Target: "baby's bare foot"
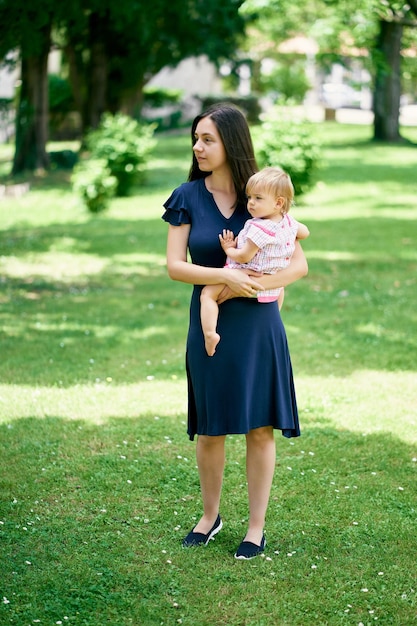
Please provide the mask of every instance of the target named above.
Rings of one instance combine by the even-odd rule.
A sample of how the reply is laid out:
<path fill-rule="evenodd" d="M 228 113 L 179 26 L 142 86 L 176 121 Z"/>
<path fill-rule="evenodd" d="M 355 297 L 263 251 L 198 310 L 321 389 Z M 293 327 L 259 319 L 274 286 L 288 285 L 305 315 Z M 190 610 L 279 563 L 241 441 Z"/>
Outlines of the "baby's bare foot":
<path fill-rule="evenodd" d="M 217 346 L 220 340 L 220 336 L 218 333 L 214 332 L 212 333 L 207 333 L 205 336 L 205 346 L 208 356 L 213 356 L 215 352 Z"/>

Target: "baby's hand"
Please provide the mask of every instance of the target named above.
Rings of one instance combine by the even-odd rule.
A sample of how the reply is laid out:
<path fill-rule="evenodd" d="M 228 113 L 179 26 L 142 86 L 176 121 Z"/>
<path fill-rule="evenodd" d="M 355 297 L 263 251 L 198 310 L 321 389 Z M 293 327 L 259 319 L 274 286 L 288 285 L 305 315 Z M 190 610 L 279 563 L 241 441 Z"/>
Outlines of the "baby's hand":
<path fill-rule="evenodd" d="M 221 246 L 226 253 L 228 248 L 236 248 L 237 244 L 237 242 L 232 231 L 224 229 L 222 234 L 219 234 L 219 237 Z"/>

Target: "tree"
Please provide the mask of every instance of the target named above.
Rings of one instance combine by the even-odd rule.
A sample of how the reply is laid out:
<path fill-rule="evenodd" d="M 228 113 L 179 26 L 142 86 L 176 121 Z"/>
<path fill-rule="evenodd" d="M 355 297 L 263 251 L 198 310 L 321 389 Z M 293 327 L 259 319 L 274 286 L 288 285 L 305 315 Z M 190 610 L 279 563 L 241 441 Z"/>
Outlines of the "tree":
<path fill-rule="evenodd" d="M 375 66 L 374 97 L 373 101 L 374 123 L 374 139 L 394 142 L 400 140 L 399 118 L 401 89 L 401 55 L 403 46 L 404 32 L 405 27 L 417 27 L 417 15 L 417 0 L 409 0 L 408 4 L 391 2 L 386 6 L 382 5 L 378 22 L 379 30 L 374 50 Z"/>
<path fill-rule="evenodd" d="M 402 54 L 405 44 L 405 29 L 417 27 L 417 0 L 411 0 L 407 3 L 400 0 L 371 0 L 365 5 L 359 0 L 348 3 L 343 0 L 325 0 L 327 4 L 333 6 L 342 21 L 338 33 L 338 45 L 342 43 L 344 35 L 343 22 L 350 26 L 350 33 L 356 45 L 369 48 L 373 81 L 374 140 L 380 140 L 394 142 L 401 140 L 399 123 L 401 88 L 401 76 Z"/>
<path fill-rule="evenodd" d="M 48 157 L 46 153 L 45 146 L 47 135 L 47 62 L 50 46 L 51 24 L 47 10 L 35 11 L 24 6 L 24 0 L 3 0 L 0 4 L 0 58 L 5 56 L 10 51 L 18 49 L 21 65 L 21 85 L 19 90 L 16 117 L 16 146 L 13 165 L 13 174 L 18 173 L 26 169 L 33 169 L 44 168 L 48 166 Z"/>
<path fill-rule="evenodd" d="M 401 141 L 399 123 L 401 89 L 402 53 L 405 46 L 405 39 L 404 35 L 406 27 L 417 26 L 417 20 L 412 19 L 413 9 L 411 4 L 396 0 L 368 0 L 367 4 L 360 0 L 353 0 L 349 3 L 344 0 L 323 0 L 331 14 L 333 28 L 326 33 L 323 28 L 323 37 L 319 40 L 321 48 L 327 50 L 324 54 L 343 61 L 342 49 L 356 48 L 368 51 L 368 68 L 372 76 L 374 127 L 374 139 L 392 142 Z M 323 24 L 328 26 L 329 22 L 323 19 Z M 417 0 L 413 0 L 415 9 Z"/>
<path fill-rule="evenodd" d="M 344 62 L 346 47 L 355 47 L 368 50 L 370 54 L 368 62 L 373 79 L 374 140 L 396 141 L 400 140 L 399 117 L 401 86 L 401 57 L 405 44 L 405 32 L 417 25 L 417 0 L 411 0 L 406 3 L 399 0 L 369 0 L 365 3 L 361 0 L 305 0 L 296 4 L 288 0 L 246 0 L 243 6 L 244 11 L 258 16 L 257 27 L 260 32 L 265 34 L 276 46 L 284 40 L 301 32 L 315 39 L 320 49 L 318 57 L 323 61 L 327 60 Z"/>
<path fill-rule="evenodd" d="M 46 169 L 49 165 L 49 159 L 46 149 L 48 134 L 48 79 L 47 64 L 52 42 L 52 32 L 55 25 L 59 24 L 63 14 L 69 15 L 76 0 L 67 0 L 64 5 L 54 0 L 33 0 L 29 3 L 25 0 L 0 0 L 0 59 L 4 59 L 11 51 L 16 52 L 14 62 L 20 65 L 20 85 L 17 96 L 15 153 L 13 163 L 12 173 L 17 174 L 26 170 Z"/>
<path fill-rule="evenodd" d="M 151 3 L 141 0 L 134 3 L 129 0 L 88 0 L 89 12 L 81 13 L 77 20 L 69 20 L 65 27 L 65 41 L 64 49 L 69 65 L 69 73 L 73 86 L 75 98 L 82 114 L 84 128 L 96 127 L 103 111 L 115 112 L 120 110 L 132 115 L 141 109 L 143 86 L 164 67 L 177 65 L 183 58 L 205 54 L 214 62 L 220 63 L 222 59 L 233 55 L 244 32 L 245 20 L 237 11 L 243 0 L 232 0 L 226 3 L 222 0 L 155 0 Z"/>
<path fill-rule="evenodd" d="M 21 69 L 21 84 L 16 120 L 16 146 L 13 173 L 49 167 L 46 146 L 48 124 L 47 61 L 51 45 L 61 47 L 65 55 L 76 104 L 82 116 L 84 130 L 97 127 L 103 112 L 123 110 L 131 114 L 140 107 L 143 87 L 149 79 L 165 66 L 178 64 L 184 58 L 195 55 L 204 54 L 217 63 L 234 53 L 244 32 L 245 19 L 237 12 L 243 0 L 159 0 L 149 2 L 142 0 L 68 0 L 64 3 L 52 0 L 0 0 L 0 60 L 13 50 L 18 50 Z"/>

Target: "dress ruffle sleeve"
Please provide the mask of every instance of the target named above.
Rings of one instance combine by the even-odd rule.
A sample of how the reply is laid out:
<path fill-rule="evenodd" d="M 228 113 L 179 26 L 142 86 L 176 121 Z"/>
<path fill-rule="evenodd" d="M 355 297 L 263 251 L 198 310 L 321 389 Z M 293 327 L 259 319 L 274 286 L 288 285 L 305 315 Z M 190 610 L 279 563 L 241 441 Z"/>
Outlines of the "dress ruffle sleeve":
<path fill-rule="evenodd" d="M 191 217 L 187 208 L 186 207 L 187 204 L 186 197 L 181 186 L 173 191 L 171 195 L 163 205 L 165 209 L 165 213 L 161 216 L 163 220 L 174 226 L 179 226 L 183 224 L 191 224 Z"/>

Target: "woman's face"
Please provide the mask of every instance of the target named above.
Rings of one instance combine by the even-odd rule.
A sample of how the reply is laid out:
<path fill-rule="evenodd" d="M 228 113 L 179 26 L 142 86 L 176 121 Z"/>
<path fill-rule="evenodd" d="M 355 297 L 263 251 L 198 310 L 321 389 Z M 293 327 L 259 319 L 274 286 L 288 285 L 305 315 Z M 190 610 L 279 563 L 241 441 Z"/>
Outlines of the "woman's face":
<path fill-rule="evenodd" d="M 228 167 L 227 162 L 225 149 L 215 124 L 210 117 L 204 117 L 198 123 L 195 132 L 195 141 L 193 149 L 200 170 L 206 172 L 211 172 Z"/>

